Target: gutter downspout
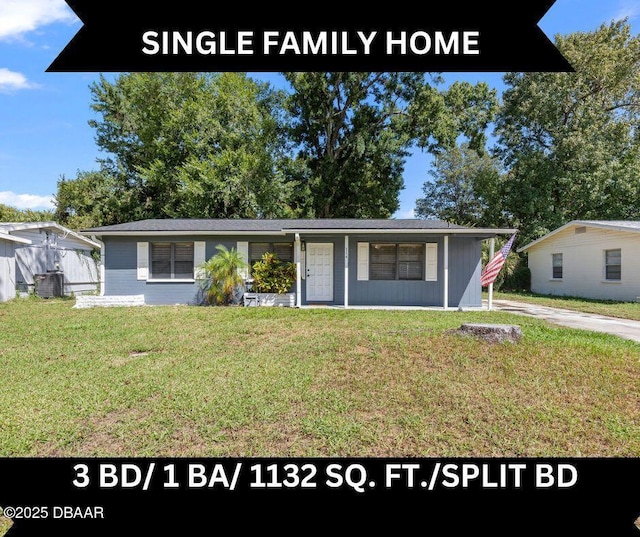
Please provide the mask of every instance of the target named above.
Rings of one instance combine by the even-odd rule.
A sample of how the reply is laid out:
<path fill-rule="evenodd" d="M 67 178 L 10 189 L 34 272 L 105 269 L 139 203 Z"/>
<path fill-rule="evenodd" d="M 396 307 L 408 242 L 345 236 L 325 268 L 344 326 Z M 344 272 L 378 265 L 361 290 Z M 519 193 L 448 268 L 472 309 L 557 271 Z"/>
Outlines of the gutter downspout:
<path fill-rule="evenodd" d="M 344 265 L 345 263 L 344 274 L 344 308 L 347 309 L 349 305 L 348 306 L 349 286 L 349 236 L 345 234 L 345 246 L 344 244 L 345 251 L 344 256 L 345 254 Z"/>

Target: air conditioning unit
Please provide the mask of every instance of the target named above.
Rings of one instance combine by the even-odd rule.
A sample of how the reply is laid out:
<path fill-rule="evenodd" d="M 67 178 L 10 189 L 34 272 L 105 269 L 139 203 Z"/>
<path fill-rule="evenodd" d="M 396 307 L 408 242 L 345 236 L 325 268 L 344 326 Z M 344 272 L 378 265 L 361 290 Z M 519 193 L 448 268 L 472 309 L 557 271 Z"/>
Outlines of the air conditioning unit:
<path fill-rule="evenodd" d="M 35 292 L 37 296 L 43 298 L 62 297 L 64 294 L 64 280 L 63 273 L 59 271 L 49 272 L 34 275 L 35 287 Z"/>

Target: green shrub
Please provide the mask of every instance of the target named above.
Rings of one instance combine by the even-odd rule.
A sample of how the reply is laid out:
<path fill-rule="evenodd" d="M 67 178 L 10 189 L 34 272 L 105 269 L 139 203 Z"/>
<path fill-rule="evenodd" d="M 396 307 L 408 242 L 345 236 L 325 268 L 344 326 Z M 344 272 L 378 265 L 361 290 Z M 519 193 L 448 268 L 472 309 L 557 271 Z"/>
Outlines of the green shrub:
<path fill-rule="evenodd" d="M 276 254 L 270 252 L 266 252 L 259 261 L 252 265 L 253 291 L 261 293 L 274 293 L 283 294 L 290 291 L 296 279 L 296 267 L 294 263 L 281 261 Z"/>
<path fill-rule="evenodd" d="M 511 273 L 505 276 L 499 289 L 503 291 L 522 292 L 529 292 L 531 287 L 531 272 L 524 259 L 519 258 L 519 262 L 515 267 Z"/>

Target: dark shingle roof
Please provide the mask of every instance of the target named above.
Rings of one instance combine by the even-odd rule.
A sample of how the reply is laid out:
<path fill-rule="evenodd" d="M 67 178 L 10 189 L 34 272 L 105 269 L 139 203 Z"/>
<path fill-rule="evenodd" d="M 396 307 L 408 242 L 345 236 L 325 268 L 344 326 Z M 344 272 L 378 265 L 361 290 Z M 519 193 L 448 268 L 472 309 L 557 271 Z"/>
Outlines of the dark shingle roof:
<path fill-rule="evenodd" d="M 120 232 L 201 232 L 205 231 L 244 232 L 277 232 L 289 230 L 341 230 L 424 229 L 465 229 L 464 227 L 437 220 L 406 219 L 237 219 L 151 219 L 120 224 L 84 229 L 83 233 Z"/>

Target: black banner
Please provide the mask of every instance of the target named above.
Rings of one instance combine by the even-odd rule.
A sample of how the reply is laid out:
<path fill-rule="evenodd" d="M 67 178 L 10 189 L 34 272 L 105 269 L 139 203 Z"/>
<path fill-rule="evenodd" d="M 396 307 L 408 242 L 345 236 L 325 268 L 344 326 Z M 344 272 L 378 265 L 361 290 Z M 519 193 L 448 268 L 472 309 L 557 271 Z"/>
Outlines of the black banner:
<path fill-rule="evenodd" d="M 52 535 L 160 535 L 213 534 L 221 531 L 248 532 L 268 530 L 287 535 L 329 532 L 333 534 L 364 534 L 392 530 L 393 534 L 462 535 L 474 534 L 501 535 L 596 535 L 637 537 L 640 533 L 640 459 L 509 459 L 419 458 L 401 459 L 333 458 L 249 458 L 191 459 L 145 458 L 79 459 L 0 459 L 0 508 L 0 535 L 10 524 L 9 537 Z"/>
<path fill-rule="evenodd" d="M 391 2 L 378 9 L 373 5 L 356 8 L 335 3 L 293 4 L 275 2 L 245 5 L 240 2 L 225 4 L 224 10 L 216 9 L 216 3 L 188 0 L 176 2 L 105 0 L 65 0 L 84 24 L 77 34 L 48 68 L 47 72 L 222 71 L 370 71 L 485 72 L 528 71 L 570 72 L 574 70 L 537 25 L 556 0 L 532 0 L 516 3 L 511 0 L 455 0 L 423 3 L 419 13 L 411 2 Z"/>

